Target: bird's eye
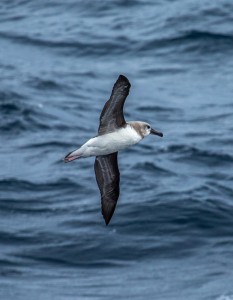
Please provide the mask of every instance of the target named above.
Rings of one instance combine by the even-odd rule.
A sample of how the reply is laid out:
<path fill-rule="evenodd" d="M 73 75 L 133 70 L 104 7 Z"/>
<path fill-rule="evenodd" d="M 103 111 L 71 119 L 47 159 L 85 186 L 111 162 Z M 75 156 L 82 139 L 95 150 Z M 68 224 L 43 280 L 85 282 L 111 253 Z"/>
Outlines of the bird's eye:
<path fill-rule="evenodd" d="M 149 131 L 150 127 L 148 124 L 146 127 Z"/>

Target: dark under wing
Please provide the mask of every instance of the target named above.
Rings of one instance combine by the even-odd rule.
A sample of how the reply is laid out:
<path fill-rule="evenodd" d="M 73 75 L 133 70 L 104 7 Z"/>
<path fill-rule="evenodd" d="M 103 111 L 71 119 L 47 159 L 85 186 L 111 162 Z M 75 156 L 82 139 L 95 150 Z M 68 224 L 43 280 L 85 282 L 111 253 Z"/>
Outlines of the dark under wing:
<path fill-rule="evenodd" d="M 111 154 L 103 156 L 98 156 L 96 157 L 94 166 L 97 183 L 100 191 L 101 197 L 102 213 L 105 220 L 106 226 L 110 222 L 116 206 L 119 195 L 119 189 L 120 175 L 118 167 L 117 158 L 117 152 Z"/>
<path fill-rule="evenodd" d="M 120 175 L 117 160 L 117 152 L 111 154 L 103 156 L 96 156 L 94 168 L 95 170 L 96 179 L 100 192 L 101 196 L 102 212 L 104 218 L 107 226 L 110 221 L 114 212 L 119 197 L 120 187 L 119 189 Z M 100 116 L 100 122 L 98 131 L 98 135 L 106 134 L 114 131 L 122 127 L 126 124 L 123 112 L 123 108 L 126 98 L 129 94 L 130 86 L 129 80 L 124 76 L 120 75 L 115 83 L 109 100 L 105 104 Z"/>
<path fill-rule="evenodd" d="M 100 116 L 100 122 L 98 131 L 98 135 L 102 135 L 107 133 L 112 132 L 119 128 L 124 126 L 126 123 L 124 118 L 123 109 L 124 104 L 127 97 L 129 93 L 130 87 L 131 86 L 129 81 L 125 76 L 121 75 L 120 75 L 117 80 L 113 87 L 112 93 L 109 100 L 106 102 Z"/>

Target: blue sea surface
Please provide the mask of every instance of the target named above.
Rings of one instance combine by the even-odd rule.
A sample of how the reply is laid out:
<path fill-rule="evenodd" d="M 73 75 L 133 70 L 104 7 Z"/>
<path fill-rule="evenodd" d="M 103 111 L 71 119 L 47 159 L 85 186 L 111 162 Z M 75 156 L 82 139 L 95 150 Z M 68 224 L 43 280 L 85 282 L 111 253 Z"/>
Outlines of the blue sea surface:
<path fill-rule="evenodd" d="M 66 0 L 33 1 L 25 0 L 12 0 L 0 2 L 0 251 L 0 300 L 101 300 L 105 299 L 208 300 L 233 300 L 233 60 L 233 0 L 193 0 L 156 1 L 148 0 Z M 132 86 L 125 105 L 126 120 L 143 120 L 164 133 L 163 139 L 150 135 L 137 145 L 119 153 L 119 167 L 121 174 L 121 193 L 115 213 L 109 226 L 105 227 L 100 208 L 100 197 L 93 169 L 94 157 L 65 164 L 62 160 L 67 153 L 77 148 L 97 133 L 100 111 L 110 95 L 112 87 L 120 73 L 128 76 Z"/>

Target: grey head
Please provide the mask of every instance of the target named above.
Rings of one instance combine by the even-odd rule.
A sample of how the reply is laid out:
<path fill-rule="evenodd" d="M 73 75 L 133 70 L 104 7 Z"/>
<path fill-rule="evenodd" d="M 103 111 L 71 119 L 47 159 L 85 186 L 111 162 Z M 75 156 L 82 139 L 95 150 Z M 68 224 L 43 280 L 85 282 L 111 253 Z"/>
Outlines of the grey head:
<path fill-rule="evenodd" d="M 126 122 L 133 127 L 138 134 L 143 138 L 146 136 L 151 135 L 149 134 L 155 135 L 159 135 L 157 136 L 163 137 L 163 133 L 159 131 L 152 128 L 149 123 L 138 121 L 133 121 L 129 122 Z"/>

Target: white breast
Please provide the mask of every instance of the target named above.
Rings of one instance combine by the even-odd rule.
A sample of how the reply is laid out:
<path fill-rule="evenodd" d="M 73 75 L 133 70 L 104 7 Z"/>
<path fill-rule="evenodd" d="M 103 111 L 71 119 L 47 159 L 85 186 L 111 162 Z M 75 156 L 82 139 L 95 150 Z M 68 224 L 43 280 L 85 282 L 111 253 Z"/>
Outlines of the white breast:
<path fill-rule="evenodd" d="M 127 126 L 118 130 L 117 131 L 100 136 L 93 138 L 88 141 L 81 147 L 83 151 L 83 155 L 81 156 L 91 156 L 106 155 L 126 148 L 139 142 L 142 138 L 128 123 Z"/>

